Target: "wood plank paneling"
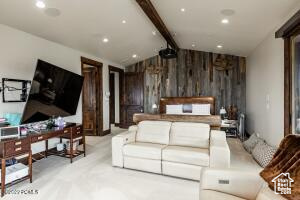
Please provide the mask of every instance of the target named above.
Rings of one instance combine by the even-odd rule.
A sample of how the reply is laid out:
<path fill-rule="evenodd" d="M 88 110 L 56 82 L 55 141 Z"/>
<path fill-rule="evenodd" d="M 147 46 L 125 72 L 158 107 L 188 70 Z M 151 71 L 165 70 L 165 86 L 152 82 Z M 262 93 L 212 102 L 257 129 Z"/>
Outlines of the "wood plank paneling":
<path fill-rule="evenodd" d="M 145 72 L 144 91 L 144 105 L 146 113 L 154 113 L 152 106 L 155 102 L 158 106 L 160 97 L 178 97 L 201 96 L 214 96 L 216 99 L 216 111 L 218 112 L 222 106 L 228 107 L 232 105 L 236 106 L 239 112 L 245 113 L 246 109 L 246 65 L 245 58 L 236 56 L 226 55 L 233 58 L 233 68 L 227 71 L 221 71 L 216 69 L 213 64 L 219 54 L 190 50 L 181 49 L 178 53 L 178 58 L 168 60 L 162 59 L 158 56 L 153 57 L 135 64 L 126 67 L 126 72 Z M 160 69 L 153 73 L 152 67 Z"/>

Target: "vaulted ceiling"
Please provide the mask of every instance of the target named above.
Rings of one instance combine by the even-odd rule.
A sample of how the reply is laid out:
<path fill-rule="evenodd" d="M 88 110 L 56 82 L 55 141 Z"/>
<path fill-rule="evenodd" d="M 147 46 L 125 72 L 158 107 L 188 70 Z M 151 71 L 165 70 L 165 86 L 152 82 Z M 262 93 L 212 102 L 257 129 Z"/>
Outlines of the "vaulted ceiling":
<path fill-rule="evenodd" d="M 0 23 L 4 24 L 41 37 L 90 54 L 108 59 L 123 65 L 128 65 L 149 57 L 156 55 L 158 50 L 166 46 L 165 42 L 154 26 L 134 0 L 44 0 L 46 7 L 42 9 L 35 6 L 36 0 L 0 0 Z M 216 52 L 246 56 L 250 54 L 255 48 L 295 6 L 299 5 L 299 0 L 174 0 L 151 0 L 167 27 L 174 36 L 176 43 L 182 48 Z M 225 14 L 220 11 L 230 8 L 234 13 Z M 222 24 L 221 20 L 225 18 L 229 20 L 229 24 Z M 218 49 L 216 45 L 222 45 L 223 49 Z M 103 42 L 104 38 L 108 38 L 108 42 Z M 180 10 L 184 8 L 184 13 Z M 136 58 L 131 57 L 136 54 Z"/>

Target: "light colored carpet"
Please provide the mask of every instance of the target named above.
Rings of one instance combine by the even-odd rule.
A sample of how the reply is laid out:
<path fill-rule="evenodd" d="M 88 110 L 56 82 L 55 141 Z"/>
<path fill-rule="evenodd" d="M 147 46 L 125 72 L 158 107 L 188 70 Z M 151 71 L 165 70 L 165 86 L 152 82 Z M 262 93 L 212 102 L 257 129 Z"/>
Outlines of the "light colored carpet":
<path fill-rule="evenodd" d="M 111 137 L 116 134 L 121 132 L 121 129 L 113 128 L 113 134 L 103 137 L 87 137 L 87 156 L 76 158 L 72 165 L 69 163 L 69 159 L 53 156 L 41 160 L 33 164 L 33 183 L 31 184 L 27 181 L 18 184 L 7 189 L 18 192 L 24 190 L 37 190 L 39 194 L 7 194 L 2 200 L 11 199 L 15 200 L 22 199 L 61 200 L 145 200 L 195 200 L 199 198 L 199 183 L 192 181 L 180 179 L 159 175 L 131 170 L 125 169 L 115 168 L 111 166 Z"/>

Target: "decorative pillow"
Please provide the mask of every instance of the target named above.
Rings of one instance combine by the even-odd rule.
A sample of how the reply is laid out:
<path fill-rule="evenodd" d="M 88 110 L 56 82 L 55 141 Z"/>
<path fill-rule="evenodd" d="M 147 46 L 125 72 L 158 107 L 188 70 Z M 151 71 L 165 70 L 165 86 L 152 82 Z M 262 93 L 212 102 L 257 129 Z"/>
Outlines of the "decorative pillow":
<path fill-rule="evenodd" d="M 284 138 L 281 142 L 278 149 L 270 163 L 260 172 L 260 176 L 265 180 L 271 190 L 277 189 L 279 185 L 278 175 L 281 174 L 280 179 L 286 177 L 289 179 L 288 184 L 291 184 L 291 189 L 290 193 L 283 190 L 280 191 L 276 190 L 287 200 L 294 200 L 299 199 L 300 195 L 300 185 L 299 187 L 300 179 L 299 173 L 300 171 L 300 134 L 292 134 L 294 135 L 289 135 Z M 287 188 L 281 186 L 281 190 L 282 188 L 286 189 Z M 279 197 L 275 199 L 284 199 Z M 295 182 L 291 182 L 291 178 L 293 181 Z"/>
<path fill-rule="evenodd" d="M 192 113 L 192 104 L 183 104 L 183 113 Z"/>
<path fill-rule="evenodd" d="M 173 115 L 179 114 L 183 114 L 183 106 L 182 104 L 180 105 L 166 105 L 166 114 L 175 114 Z"/>
<path fill-rule="evenodd" d="M 245 150 L 251 154 L 253 149 L 254 149 L 255 145 L 259 142 L 257 141 L 262 141 L 262 139 L 258 138 L 255 133 L 253 133 L 248 140 L 247 140 L 243 142 L 243 147 L 244 145 Z"/>
<path fill-rule="evenodd" d="M 256 145 L 252 152 L 252 155 L 253 157 L 258 163 L 261 167 L 265 168 L 269 163 L 272 159 L 274 155 L 277 150 L 277 148 L 271 146 L 263 142 L 259 141 Z"/>
<path fill-rule="evenodd" d="M 192 113 L 195 115 L 211 115 L 210 112 L 210 104 L 192 104 Z"/>

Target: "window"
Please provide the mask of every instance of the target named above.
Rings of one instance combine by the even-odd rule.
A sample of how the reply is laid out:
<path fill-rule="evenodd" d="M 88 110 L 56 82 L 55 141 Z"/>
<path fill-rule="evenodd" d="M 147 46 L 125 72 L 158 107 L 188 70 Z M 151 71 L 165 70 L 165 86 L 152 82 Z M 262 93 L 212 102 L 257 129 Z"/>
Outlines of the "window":
<path fill-rule="evenodd" d="M 291 61 L 292 67 L 292 74 L 291 72 L 292 78 L 292 133 L 296 133 L 300 134 L 300 34 L 297 35 L 291 38 L 291 53 L 292 57 Z"/>

